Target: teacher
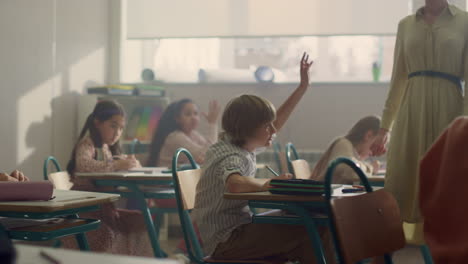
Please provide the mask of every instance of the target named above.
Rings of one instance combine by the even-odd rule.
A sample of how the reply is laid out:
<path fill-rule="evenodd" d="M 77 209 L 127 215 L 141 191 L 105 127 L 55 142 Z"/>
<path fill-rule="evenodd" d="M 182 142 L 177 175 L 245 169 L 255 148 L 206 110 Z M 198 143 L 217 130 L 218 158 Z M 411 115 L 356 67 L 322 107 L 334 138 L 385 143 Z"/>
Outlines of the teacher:
<path fill-rule="evenodd" d="M 467 111 L 467 97 L 463 98 L 462 81 L 468 78 L 468 16 L 466 12 L 452 5 L 448 4 L 446 0 L 426 0 L 425 5 L 414 14 L 406 17 L 399 22 L 397 35 L 392 76 L 389 91 L 383 112 L 381 126 L 377 137 L 372 149 L 374 155 L 381 155 L 386 151 L 385 147 L 391 128 L 391 137 L 387 159 L 387 168 L 385 188 L 394 195 L 400 206 L 402 220 L 413 225 L 417 241 L 422 241 L 422 226 L 423 220 L 420 213 L 418 197 L 419 189 L 419 173 L 418 169 L 420 160 L 443 130 L 458 116 Z"/>

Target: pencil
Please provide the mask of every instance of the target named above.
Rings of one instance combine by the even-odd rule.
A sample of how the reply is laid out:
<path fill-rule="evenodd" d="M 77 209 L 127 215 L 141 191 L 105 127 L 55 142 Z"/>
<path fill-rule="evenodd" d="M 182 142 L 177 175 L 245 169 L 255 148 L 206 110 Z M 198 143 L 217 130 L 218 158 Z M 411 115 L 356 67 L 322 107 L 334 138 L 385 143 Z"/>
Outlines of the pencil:
<path fill-rule="evenodd" d="M 40 252 L 40 256 L 49 261 L 50 263 L 55 264 L 61 264 L 61 262 L 57 259 L 56 258 L 51 256 L 50 254 L 45 252 L 46 251 L 41 250 Z"/>
<path fill-rule="evenodd" d="M 279 174 L 270 167 L 271 166 L 266 165 L 265 166 L 270 172 L 276 176 L 279 176 Z"/>

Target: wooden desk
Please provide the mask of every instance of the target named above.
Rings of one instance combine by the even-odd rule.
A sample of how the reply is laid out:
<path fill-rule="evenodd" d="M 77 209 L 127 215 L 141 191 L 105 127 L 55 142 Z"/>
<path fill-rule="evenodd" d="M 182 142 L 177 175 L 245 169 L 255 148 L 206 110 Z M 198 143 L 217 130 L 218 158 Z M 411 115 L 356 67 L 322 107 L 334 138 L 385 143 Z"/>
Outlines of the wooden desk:
<path fill-rule="evenodd" d="M 71 250 L 50 248 L 26 245 L 16 245 L 15 247 L 17 251 L 17 259 L 16 264 L 51 264 L 51 262 L 40 256 L 40 252 L 43 251 L 64 264 L 78 264 L 87 263 L 91 264 L 98 263 L 121 264 L 181 264 L 177 261 L 168 259 L 156 259 L 152 258 L 136 257 L 117 255 L 104 254 L 100 253 L 83 252 Z"/>
<path fill-rule="evenodd" d="M 305 196 L 299 195 L 291 195 L 273 194 L 267 191 L 263 192 L 259 192 L 241 193 L 224 193 L 224 198 L 232 200 L 246 200 L 278 202 L 325 202 L 324 196 L 313 196 L 309 195 Z"/>
<path fill-rule="evenodd" d="M 385 175 L 386 171 L 384 170 L 379 170 L 377 173 L 371 176 L 368 176 L 367 178 L 371 186 L 379 187 L 383 187 L 385 182 Z"/>
<path fill-rule="evenodd" d="M 54 190 L 54 199 L 47 201 L 34 201 L 0 202 L 0 216 L 14 218 L 39 219 L 44 219 L 60 217 L 82 220 L 78 216 L 79 213 L 98 210 L 100 204 L 111 202 L 118 199 L 120 195 L 100 193 L 63 190 Z M 89 219 L 84 219 L 88 224 L 73 226 L 62 228 L 52 231 L 34 231 L 8 230 L 11 238 L 35 241 L 40 241 L 58 238 L 64 236 L 74 234 L 81 250 L 90 250 L 85 235 L 85 231 L 95 230 L 99 225 L 99 220 Z"/>
<path fill-rule="evenodd" d="M 142 171 L 130 171 L 128 172 L 98 172 L 80 173 L 76 173 L 74 177 L 80 178 L 84 178 L 94 180 L 112 180 L 133 181 L 172 181 L 172 173 L 164 173 L 161 171 L 150 171 L 146 172 Z M 154 184 L 158 184 L 161 182 L 157 182 Z"/>
<path fill-rule="evenodd" d="M 225 193 L 223 198 L 234 200 L 248 200 L 250 206 L 259 208 L 280 209 L 285 209 L 297 215 L 299 217 L 281 216 L 262 216 L 260 221 L 256 221 L 256 215 L 253 219 L 254 222 L 284 224 L 300 224 L 305 226 L 311 240 L 314 252 L 317 257 L 317 263 L 326 264 L 327 262 L 325 258 L 320 236 L 317 229 L 317 225 L 328 225 L 328 217 L 324 214 L 311 215 L 311 209 L 326 208 L 326 201 L 324 196 L 315 196 L 309 195 L 305 196 L 297 195 L 287 195 L 273 194 L 269 192 L 252 192 L 250 193 Z M 342 189 L 350 186 L 343 185 L 333 189 L 333 197 L 341 197 L 358 195 L 363 193 L 349 193 L 343 194 Z"/>
<path fill-rule="evenodd" d="M 159 222 L 153 222 L 152 214 L 156 214 L 156 219 L 161 219 L 165 213 L 177 213 L 177 208 L 149 208 L 145 199 L 151 198 L 160 199 L 171 199 L 175 198 L 175 194 L 172 188 L 172 173 L 164 173 L 161 168 L 138 168 L 139 171 L 127 172 L 102 172 L 80 173 L 76 173 L 75 177 L 84 179 L 93 180 L 97 186 L 125 187 L 125 190 L 116 189 L 113 193 L 117 193 L 124 197 L 135 199 L 138 203 L 141 211 L 145 220 L 146 225 L 155 256 L 160 258 L 167 257 L 167 254 L 161 249 L 159 241 Z M 157 191 L 148 187 L 148 185 L 163 185 L 166 189 Z"/>
<path fill-rule="evenodd" d="M 65 190 L 54 190 L 53 196 L 55 196 L 54 199 L 47 201 L 32 201 L 0 202 L 0 216 L 9 216 L 7 214 L 11 212 L 24 213 L 23 218 L 28 218 L 27 213 L 53 213 L 57 216 L 63 211 L 76 209 L 76 212 L 80 212 L 82 208 L 99 205 L 101 204 L 115 201 L 119 199 L 119 195 L 113 194 Z M 69 215 L 69 212 L 65 213 Z"/>
<path fill-rule="evenodd" d="M 268 191 L 262 192 L 235 193 L 224 193 L 224 199 L 237 200 L 261 201 L 276 202 L 293 202 L 308 203 L 312 202 L 325 203 L 325 197 L 321 195 L 293 195 L 273 194 Z M 337 187 L 334 187 L 332 197 L 341 197 L 352 196 L 362 194 L 365 192 L 355 193 L 342 193 L 342 188 L 350 188 L 350 185 L 337 185 Z M 379 189 L 382 187 L 373 187 L 374 191 Z"/>

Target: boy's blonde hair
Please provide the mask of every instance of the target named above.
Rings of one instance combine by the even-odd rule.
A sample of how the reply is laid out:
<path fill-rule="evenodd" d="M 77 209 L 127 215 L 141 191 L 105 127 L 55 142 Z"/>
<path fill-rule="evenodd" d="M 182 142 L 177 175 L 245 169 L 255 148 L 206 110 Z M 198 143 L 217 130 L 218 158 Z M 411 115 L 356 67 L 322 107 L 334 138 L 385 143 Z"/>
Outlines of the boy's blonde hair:
<path fill-rule="evenodd" d="M 222 120 L 222 128 L 229 137 L 232 143 L 238 146 L 243 146 L 248 138 L 253 136 L 256 129 L 262 125 L 275 120 L 276 118 L 276 110 L 273 104 L 268 100 L 258 96 L 252 95 L 242 95 L 230 100 L 223 113 Z"/>

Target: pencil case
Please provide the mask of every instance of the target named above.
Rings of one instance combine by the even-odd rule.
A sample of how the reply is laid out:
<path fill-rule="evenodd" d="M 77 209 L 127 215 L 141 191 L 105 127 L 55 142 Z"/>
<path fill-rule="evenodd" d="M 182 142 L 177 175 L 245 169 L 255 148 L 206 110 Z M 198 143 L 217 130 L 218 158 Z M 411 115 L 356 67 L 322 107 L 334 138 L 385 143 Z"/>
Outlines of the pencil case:
<path fill-rule="evenodd" d="M 20 182 L 11 182 L 0 182 L 0 201 L 21 201 L 44 200 L 51 200 L 53 193 L 53 185 L 50 181 Z"/>

